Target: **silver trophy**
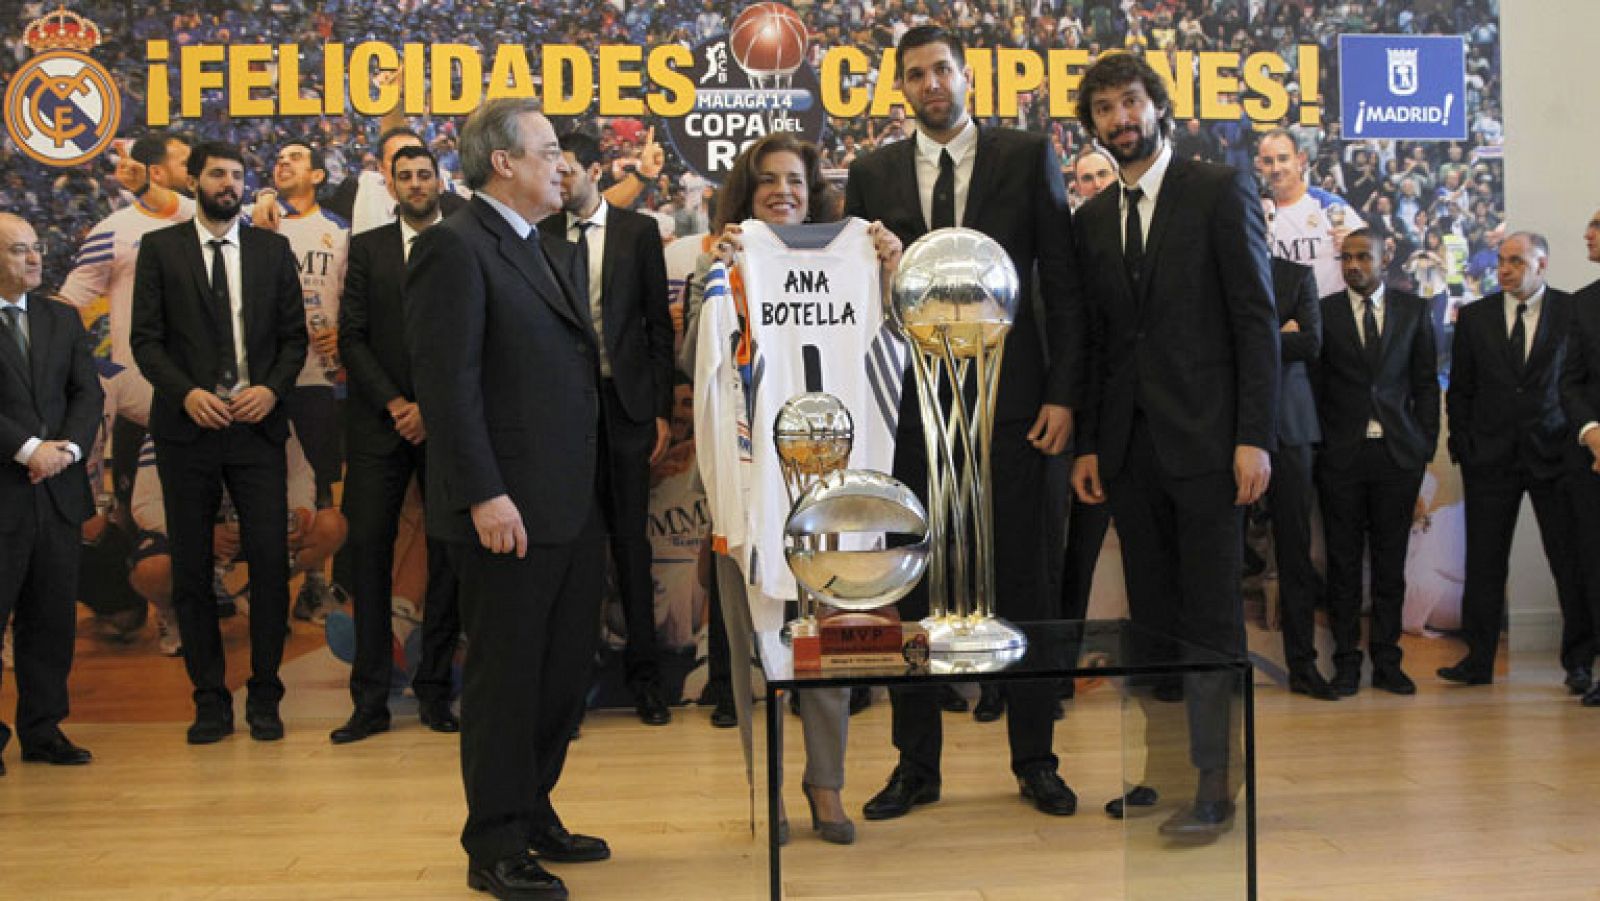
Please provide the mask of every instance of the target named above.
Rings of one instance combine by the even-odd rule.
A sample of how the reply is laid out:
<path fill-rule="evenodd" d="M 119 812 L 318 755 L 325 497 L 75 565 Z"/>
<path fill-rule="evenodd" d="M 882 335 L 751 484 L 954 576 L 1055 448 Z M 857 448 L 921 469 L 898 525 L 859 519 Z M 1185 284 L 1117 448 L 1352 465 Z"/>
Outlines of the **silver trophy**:
<path fill-rule="evenodd" d="M 786 559 L 802 590 L 837 609 L 865 613 L 895 603 L 911 591 L 926 569 L 929 544 L 928 520 L 922 504 L 906 485 L 884 474 L 866 470 L 844 470 L 827 474 L 814 482 L 795 504 L 785 528 Z M 875 536 L 868 549 L 841 549 L 839 537 L 853 533 Z M 890 547 L 883 540 L 889 533 L 912 537 L 913 543 Z"/>
<path fill-rule="evenodd" d="M 820 478 L 847 468 L 854 437 L 854 424 L 848 409 L 834 396 L 820 391 L 794 396 L 779 409 L 773 428 L 774 442 L 791 508 Z M 816 600 L 802 588 L 798 592 L 798 619 L 784 626 L 787 634 L 812 634 L 816 626 Z M 819 535 L 812 538 L 818 551 L 830 542 L 836 550 L 837 538 Z"/>
<path fill-rule="evenodd" d="M 928 233 L 906 249 L 893 282 L 894 318 L 912 347 L 911 362 L 917 386 L 928 459 L 928 507 L 932 544 L 928 569 L 930 615 L 924 622 L 934 654 L 976 654 L 1011 651 L 1026 647 L 1021 631 L 995 615 L 991 449 L 994 412 L 1006 335 L 1014 320 L 1019 292 L 1018 273 L 1004 248 L 983 233 L 963 228 L 944 228 Z"/>

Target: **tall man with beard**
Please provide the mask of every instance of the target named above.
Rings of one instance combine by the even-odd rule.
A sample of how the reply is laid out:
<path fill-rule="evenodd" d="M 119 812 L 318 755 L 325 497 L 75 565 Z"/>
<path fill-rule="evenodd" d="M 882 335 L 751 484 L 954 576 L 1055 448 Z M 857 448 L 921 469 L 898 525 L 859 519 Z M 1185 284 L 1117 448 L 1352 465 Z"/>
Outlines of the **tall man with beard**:
<path fill-rule="evenodd" d="M 960 225 L 985 233 L 1006 249 L 1020 277 L 1019 308 L 1007 341 L 993 425 L 995 569 L 998 614 L 1021 621 L 1051 619 L 1058 615 L 1051 570 L 1059 564 L 1059 521 L 1046 486 L 1046 465 L 1066 448 L 1073 426 L 1073 409 L 1082 401 L 1083 310 L 1072 259 L 1072 223 L 1057 157 L 1045 136 L 1001 128 L 977 128 L 964 106 L 971 75 L 960 39 L 942 29 L 925 25 L 907 30 L 896 52 L 896 86 L 905 94 L 919 125 L 913 138 L 877 150 L 851 165 L 845 213 L 885 224 L 907 245 L 933 229 Z M 920 689 L 894 689 L 893 739 L 901 758 L 887 786 L 865 806 L 867 819 L 895 818 L 939 797 L 942 733 L 936 693 Z M 1077 799 L 1058 774 L 1052 739 L 1055 689 L 1052 685 L 1009 683 L 1005 687 L 1012 769 L 1023 797 L 1048 814 L 1071 815 Z M 927 482 L 925 446 L 916 388 L 908 372 L 901 392 L 894 474 L 923 493 Z M 900 604 L 901 616 L 914 620 L 926 615 L 927 591 L 921 586 Z M 1045 313 L 1042 323 L 1034 312 L 1035 284 Z"/>
<path fill-rule="evenodd" d="M 1168 139 L 1173 125 L 1170 96 L 1156 72 L 1142 59 L 1122 54 L 1103 57 L 1085 73 L 1078 99 L 1078 120 L 1120 165 L 1120 186 L 1103 191 L 1077 211 L 1079 265 L 1090 301 L 1090 386 L 1072 479 L 1079 501 L 1111 504 L 1121 538 L 1131 618 L 1138 624 L 1238 658 L 1246 654 L 1241 595 L 1241 511 L 1266 491 L 1275 442 L 1279 368 L 1279 328 L 1273 306 L 1265 227 L 1251 176 L 1228 167 L 1175 158 Z M 1229 828 L 1238 767 L 1230 749 L 1234 686 L 1229 675 L 1193 674 L 1183 680 L 1189 707 L 1191 761 L 1201 775 L 1195 801 L 1161 826 L 1166 834 L 1207 836 Z M 1155 787 L 1138 786 L 1107 809 L 1155 803 Z"/>
<path fill-rule="evenodd" d="M 131 341 L 134 358 L 154 389 L 150 423 L 163 489 L 173 570 L 173 597 L 197 714 L 187 734 L 191 744 L 218 742 L 233 731 L 232 697 L 225 683 L 225 663 L 213 592 L 213 527 L 225 485 L 238 511 L 251 580 L 251 673 L 246 713 L 253 739 L 278 740 L 285 732 L 278 711 L 284 688 L 278 673 L 287 631 L 288 600 L 286 443 L 290 427 L 280 402 L 292 389 L 305 359 L 307 338 L 299 278 L 288 240 L 266 231 L 240 227 L 243 157 L 234 145 L 208 142 L 194 148 L 187 164 L 200 207 L 194 220 L 149 234 L 140 248 L 136 270 Z"/>
<path fill-rule="evenodd" d="M 405 330 L 405 270 L 415 239 L 440 220 L 440 184 L 436 162 L 429 151 L 413 144 L 396 151 L 389 180 L 399 198 L 399 219 L 353 238 L 339 313 L 339 352 L 346 367 L 350 396 L 346 407 L 345 436 L 348 461 L 343 507 L 349 523 L 356 645 L 350 681 L 354 710 L 349 720 L 330 735 L 335 745 L 357 741 L 389 728 L 388 698 L 393 666 L 391 620 L 392 567 L 399 515 L 408 484 L 415 474 L 426 492 L 425 423 L 419 409 Z M 423 614 L 421 656 L 413 682 L 422 723 L 437 732 L 458 732 L 460 724 L 450 708 L 451 666 L 459 624 L 455 582 L 443 541 L 427 540 L 428 577 Z"/>

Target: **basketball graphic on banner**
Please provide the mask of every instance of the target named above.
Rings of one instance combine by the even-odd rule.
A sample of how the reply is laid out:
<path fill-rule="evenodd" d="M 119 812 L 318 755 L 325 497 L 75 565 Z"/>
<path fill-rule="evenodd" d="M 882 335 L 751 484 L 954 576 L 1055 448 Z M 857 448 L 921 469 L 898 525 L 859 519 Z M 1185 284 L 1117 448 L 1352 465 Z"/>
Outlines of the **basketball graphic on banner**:
<path fill-rule="evenodd" d="M 791 75 L 803 62 L 807 45 L 807 28 L 797 12 L 787 5 L 774 2 L 763 2 L 747 8 L 737 17 L 729 34 L 729 49 L 737 64 L 754 78 Z"/>

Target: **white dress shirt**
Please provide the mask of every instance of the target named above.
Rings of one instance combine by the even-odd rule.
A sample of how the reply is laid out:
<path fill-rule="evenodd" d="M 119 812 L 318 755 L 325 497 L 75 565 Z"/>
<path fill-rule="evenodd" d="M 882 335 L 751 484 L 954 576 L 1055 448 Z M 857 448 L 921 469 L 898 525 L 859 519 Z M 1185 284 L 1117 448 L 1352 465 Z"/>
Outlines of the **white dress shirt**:
<path fill-rule="evenodd" d="M 411 226 L 403 216 L 398 219 L 402 238 L 403 259 L 408 262 L 413 243 L 421 232 Z M 436 212 L 432 220 L 428 223 L 429 227 L 439 222 L 443 217 Z"/>
<path fill-rule="evenodd" d="M 1363 347 L 1367 346 L 1369 339 L 1364 330 L 1364 297 L 1352 289 L 1345 289 L 1355 318 L 1358 335 L 1361 336 Z M 1371 297 L 1375 319 L 1379 335 L 1373 336 L 1371 340 L 1381 340 L 1386 314 L 1385 289 L 1381 282 Z M 1367 427 L 1366 438 L 1382 438 L 1384 434 L 1381 424 L 1375 419 L 1370 419 Z"/>
<path fill-rule="evenodd" d="M 32 354 L 30 328 L 27 312 L 27 294 L 23 293 L 15 302 L 0 297 L 0 311 L 13 306 L 22 312 L 17 325 L 30 340 L 30 354 Z M 42 438 L 33 435 L 25 441 L 12 458 L 19 464 L 26 466 L 34 453 L 43 442 Z M 82 460 L 82 451 L 75 443 L 67 442 L 67 447 L 75 461 Z M 10 316 L 1 311 L 0 316 Z"/>
<path fill-rule="evenodd" d="M 1171 144 L 1163 139 L 1160 149 L 1156 153 L 1154 161 L 1135 185 L 1128 185 L 1119 179 L 1119 185 L 1125 188 L 1137 188 L 1144 192 L 1138 204 L 1141 228 L 1141 243 L 1147 250 L 1150 230 L 1159 193 L 1172 157 Z M 1119 191 L 1119 230 L 1125 244 L 1128 207 L 1125 191 Z"/>
<path fill-rule="evenodd" d="M 588 222 L 587 236 L 588 256 L 587 262 L 588 284 L 585 288 L 591 320 L 600 350 L 600 370 L 603 378 L 610 378 L 612 374 L 610 360 L 605 348 L 602 297 L 603 256 L 609 206 L 602 196 L 595 212 L 586 218 L 566 213 L 566 234 L 569 241 L 576 244 L 580 236 L 579 222 Z"/>
<path fill-rule="evenodd" d="M 959 226 L 963 221 L 972 175 L 975 165 L 978 129 L 969 118 L 962 130 L 944 144 L 940 144 L 919 130 L 915 134 L 916 175 L 924 223 L 931 228 L 933 221 L 933 191 L 940 172 L 940 151 L 948 151 L 953 160 L 955 172 L 954 221 Z"/>
<path fill-rule="evenodd" d="M 201 256 L 208 280 L 211 275 L 213 251 L 209 244 L 213 240 L 224 241 L 221 251 L 226 270 L 227 286 L 231 311 L 233 340 L 238 369 L 237 389 L 241 390 L 250 386 L 248 362 L 246 357 L 243 311 L 241 254 L 239 241 L 240 227 L 239 217 L 235 217 L 226 233 L 219 238 L 207 230 L 198 215 L 193 219 L 200 246 Z"/>

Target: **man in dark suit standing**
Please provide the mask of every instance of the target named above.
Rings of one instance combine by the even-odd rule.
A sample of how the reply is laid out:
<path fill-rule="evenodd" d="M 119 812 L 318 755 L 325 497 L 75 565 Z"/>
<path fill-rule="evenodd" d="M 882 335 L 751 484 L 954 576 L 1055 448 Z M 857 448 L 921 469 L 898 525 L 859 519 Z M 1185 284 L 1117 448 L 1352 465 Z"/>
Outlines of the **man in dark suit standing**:
<path fill-rule="evenodd" d="M 440 219 L 437 160 L 421 146 L 406 146 L 395 153 L 389 178 L 399 198 L 399 219 L 353 238 L 340 306 L 339 346 L 351 391 L 345 421 L 347 467 L 343 509 L 350 526 L 348 542 L 353 579 L 356 646 L 350 681 L 354 710 L 349 720 L 329 736 L 336 745 L 357 741 L 389 728 L 388 698 L 393 669 L 391 607 L 393 555 L 400 511 L 412 475 L 425 485 L 427 429 L 417 401 L 405 331 L 404 271 L 415 239 Z M 459 627 L 455 582 L 444 543 L 430 538 L 427 547 L 427 585 L 423 611 L 421 657 L 412 683 L 422 723 L 437 732 L 458 733 L 460 725 L 450 706 L 452 664 Z"/>
<path fill-rule="evenodd" d="M 1572 296 L 1572 329 L 1561 377 L 1562 406 L 1580 446 L 1571 469 L 1572 502 L 1577 514 L 1577 529 L 1574 539 L 1578 546 L 1579 574 L 1592 623 L 1600 623 L 1600 554 L 1593 551 L 1600 546 L 1600 281 L 1594 281 Z M 1589 261 L 1600 264 L 1600 211 L 1588 223 L 1585 234 Z M 1600 685 L 1592 684 L 1582 698 L 1583 707 L 1600 707 Z"/>
<path fill-rule="evenodd" d="M 1020 621 L 1052 619 L 1057 615 L 1057 594 L 1049 590 L 1061 551 L 1044 537 L 1061 533 L 1046 521 L 1054 509 L 1046 488 L 1046 463 L 1065 449 L 1073 428 L 1073 408 L 1081 402 L 1083 310 L 1072 262 L 1072 225 L 1058 161 L 1045 136 L 1000 128 L 977 128 L 964 107 L 970 76 L 960 39 L 938 27 L 911 28 L 901 39 L 896 56 L 896 87 L 903 91 L 920 125 L 914 137 L 867 154 L 850 166 L 845 213 L 882 222 L 907 245 L 933 229 L 962 225 L 987 234 L 1007 250 L 1020 276 L 1019 308 L 1006 342 L 993 426 L 995 576 L 998 614 Z M 887 786 L 865 805 L 867 819 L 893 818 L 939 798 L 942 733 L 936 692 L 900 688 L 892 692 L 894 741 L 901 758 Z M 1057 773 L 1057 759 L 1052 750 L 1054 687 L 1010 682 L 1004 687 L 1013 770 L 1023 796 L 1047 813 L 1066 816 L 1076 810 L 1076 798 Z M 915 385 L 908 371 L 901 395 L 894 473 L 925 494 L 926 454 Z M 901 616 L 914 620 L 927 614 L 927 590 L 921 586 L 900 604 Z M 1045 321 L 1034 311 L 1035 272 Z"/>
<path fill-rule="evenodd" d="M 198 204 L 196 219 L 151 233 L 141 245 L 136 266 L 131 339 L 135 361 L 155 390 L 148 427 L 155 443 L 173 566 L 173 599 L 197 712 L 187 738 L 193 744 L 217 742 L 233 731 L 232 698 L 225 684 L 225 661 L 213 590 L 213 528 L 225 486 L 238 512 L 251 581 L 251 664 L 246 712 L 252 738 L 268 742 L 284 736 L 278 709 L 284 690 L 278 671 L 286 638 L 288 607 L 287 482 L 285 448 L 290 426 L 280 401 L 293 387 L 304 361 L 308 341 L 298 270 L 288 241 L 277 234 L 241 226 L 239 213 L 244 180 L 242 154 L 232 145 L 210 142 L 195 146 L 187 162 Z"/>
<path fill-rule="evenodd" d="M 93 500 L 83 461 L 99 427 L 103 397 L 83 327 L 74 308 L 30 294 L 41 282 L 44 248 L 33 228 L 23 218 L 0 212 L 0 450 L 7 460 L 0 480 L 0 612 L 0 635 L 12 623 L 18 693 L 16 723 L 23 760 L 63 765 L 87 764 L 91 753 L 68 740 L 59 727 L 69 712 L 68 678 L 74 650 L 81 524 L 93 514 Z M 8 742 L 12 731 L 0 722 L 0 751 Z"/>
<path fill-rule="evenodd" d="M 1273 307 L 1264 221 L 1251 174 L 1223 166 L 1175 158 L 1169 140 L 1173 124 L 1170 98 L 1158 75 L 1141 58 L 1104 56 L 1084 76 L 1078 100 L 1079 121 L 1120 164 L 1120 186 L 1100 193 L 1077 211 L 1079 266 L 1090 302 L 1090 391 L 1072 480 L 1079 499 L 1089 504 L 1110 501 L 1122 544 L 1131 617 L 1135 622 L 1219 652 L 1241 657 L 1246 654 L 1240 586 L 1242 508 L 1262 496 L 1269 482 L 1277 421 L 1280 331 Z M 1237 681 L 1227 675 L 1185 677 L 1191 761 L 1201 774 L 1196 799 L 1161 826 L 1165 834 L 1209 836 L 1230 828 L 1233 810 L 1231 783 L 1243 772 L 1231 755 Z M 1137 805 L 1155 802 L 1152 787 L 1139 786 L 1119 801 Z"/>
<path fill-rule="evenodd" d="M 665 450 L 670 437 L 674 337 L 668 307 L 664 254 L 656 220 L 609 204 L 597 189 L 603 166 L 598 142 L 587 135 L 572 133 L 559 138 L 569 169 L 563 180 L 564 215 L 549 216 L 539 224 L 543 240 L 573 243 L 571 281 L 586 304 L 600 350 L 601 402 L 610 457 L 601 463 L 606 467 L 612 506 L 608 513 L 611 550 L 626 626 L 625 676 L 635 698 L 637 716 L 647 725 L 665 725 L 672 717 L 660 683 L 651 564 L 654 555 L 646 531 L 649 496 L 649 468 Z"/>
<path fill-rule="evenodd" d="M 1405 588 L 1405 560 L 1415 505 L 1426 466 L 1436 447 L 1439 423 L 1439 391 L 1431 321 L 1426 303 L 1416 296 L 1386 289 L 1382 281 L 1386 263 L 1383 238 L 1363 227 L 1346 235 L 1340 250 L 1341 271 L 1348 289 L 1321 299 L 1324 339 L 1316 387 L 1324 442 L 1318 472 L 1328 558 L 1327 598 L 1335 645 L 1333 689 L 1343 697 L 1357 693 L 1361 674 L 1360 624 L 1364 548 L 1370 553 L 1372 610 L 1368 641 L 1373 686 L 1398 694 L 1413 695 L 1416 686 L 1401 668 L 1400 630 Z"/>
<path fill-rule="evenodd" d="M 1322 340 L 1321 308 L 1316 288 L 1315 269 L 1274 255 L 1271 260 L 1272 283 L 1280 328 L 1281 366 L 1277 449 L 1272 458 L 1272 476 L 1265 496 L 1271 517 L 1278 576 L 1282 629 L 1290 691 L 1323 700 L 1339 699 L 1316 667 L 1315 610 L 1320 581 L 1310 556 L 1313 447 L 1322 439 L 1309 371 L 1319 357 Z M 1274 224 L 1276 205 L 1269 195 L 1262 199 L 1269 235 Z"/>
<path fill-rule="evenodd" d="M 461 709 L 462 763 L 468 813 L 461 840 L 469 856 L 469 886 L 502 898 L 567 897 L 563 883 L 536 861 L 605 860 L 611 852 L 602 839 L 567 832 L 550 802 L 589 681 L 596 641 L 604 548 L 605 444 L 597 344 L 586 305 L 568 281 L 571 245 L 541 238 L 536 223 L 561 211 L 561 182 L 568 169 L 554 131 L 533 99 L 490 100 L 469 117 L 461 133 L 464 176 L 475 194 L 469 205 L 422 234 L 412 248 L 405 290 L 414 382 L 428 432 L 428 534 L 444 541 L 459 580 L 461 618 L 469 640 Z"/>
<path fill-rule="evenodd" d="M 1561 404 L 1560 378 L 1572 325 L 1571 297 L 1545 284 L 1548 246 L 1542 235 L 1518 231 L 1500 244 L 1498 272 L 1502 289 L 1460 309 L 1456 323 L 1447 404 L 1450 455 L 1462 468 L 1466 519 L 1467 565 L 1461 615 L 1469 652 L 1460 662 L 1437 672 L 1448 681 L 1470 684 L 1491 683 L 1505 609 L 1510 550 L 1524 494 L 1530 496 L 1564 619 L 1561 654 L 1568 689 L 1579 696 L 1590 690 L 1596 649 L 1595 630 L 1583 595 L 1575 542 L 1577 523 L 1573 479 L 1580 450 Z"/>

